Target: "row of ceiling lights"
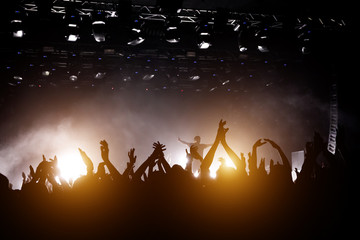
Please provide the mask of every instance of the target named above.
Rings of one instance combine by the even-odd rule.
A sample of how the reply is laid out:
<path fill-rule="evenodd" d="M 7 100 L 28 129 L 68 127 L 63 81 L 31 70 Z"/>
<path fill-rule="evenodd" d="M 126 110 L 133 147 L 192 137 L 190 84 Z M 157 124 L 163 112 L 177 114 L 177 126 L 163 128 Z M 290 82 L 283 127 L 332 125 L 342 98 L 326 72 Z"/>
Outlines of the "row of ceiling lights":
<path fill-rule="evenodd" d="M 269 52 L 269 48 L 267 44 L 269 36 L 269 27 L 262 25 L 254 27 L 249 24 L 245 21 L 234 26 L 233 31 L 239 32 L 238 37 L 238 48 L 241 53 L 244 53 L 248 51 L 250 45 L 255 45 L 258 51 L 264 53 Z M 196 44 L 199 49 L 208 49 L 213 45 L 214 33 L 214 20 L 212 19 L 206 21 L 199 21 L 195 28 L 196 34 Z M 66 32 L 65 39 L 69 42 L 77 42 L 80 37 L 80 27 L 82 20 L 82 16 L 76 11 L 67 11 L 63 17 L 66 27 Z M 111 17 L 106 11 L 95 11 L 90 15 L 92 28 L 92 34 L 95 41 L 101 43 L 106 41 L 106 20 Z M 179 27 L 181 23 L 181 19 L 176 16 L 168 16 L 164 21 L 164 36 L 166 41 L 172 44 L 180 43 L 181 39 L 181 34 Z M 129 34 L 130 38 L 126 45 L 135 46 L 145 42 L 145 35 L 142 31 L 146 22 L 139 18 L 132 21 Z M 24 27 L 24 23 L 26 14 L 16 9 L 10 22 L 12 34 L 12 38 L 23 38 L 26 33 Z M 310 30 L 307 24 L 305 24 L 299 28 L 298 40 L 301 46 L 301 52 L 305 54 L 309 53 Z"/>

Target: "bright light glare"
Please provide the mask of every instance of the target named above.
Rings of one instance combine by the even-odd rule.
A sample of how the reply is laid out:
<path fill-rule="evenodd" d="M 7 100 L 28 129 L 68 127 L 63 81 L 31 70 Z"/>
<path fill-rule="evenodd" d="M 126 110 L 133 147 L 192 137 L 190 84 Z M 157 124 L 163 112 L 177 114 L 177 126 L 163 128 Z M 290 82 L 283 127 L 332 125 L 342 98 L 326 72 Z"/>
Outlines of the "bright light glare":
<path fill-rule="evenodd" d="M 178 164 L 183 168 L 185 169 L 186 165 L 188 161 L 188 160 L 185 155 L 184 153 L 184 156 L 181 156 L 178 158 L 179 160 L 177 164 Z"/>
<path fill-rule="evenodd" d="M 236 169 L 236 167 L 232 160 L 230 158 L 226 157 L 225 159 L 225 163 L 227 167 L 231 167 L 235 169 Z"/>
<path fill-rule="evenodd" d="M 13 32 L 13 37 L 18 38 L 22 38 L 24 35 L 24 31 L 23 30 L 20 30 Z"/>
<path fill-rule="evenodd" d="M 210 171 L 210 177 L 214 179 L 216 178 L 216 172 L 212 171 Z"/>
<path fill-rule="evenodd" d="M 76 150 L 70 151 L 70 150 L 62 153 L 57 156 L 58 160 L 58 167 L 60 171 L 60 175 L 68 182 L 69 182 L 71 178 L 73 181 L 80 177 L 82 175 L 86 175 L 87 171 L 86 170 L 86 166 L 83 162 L 79 152 Z"/>
<path fill-rule="evenodd" d="M 70 34 L 67 39 L 67 41 L 73 42 L 77 41 L 78 37 L 77 35 L 71 34 Z"/>
<path fill-rule="evenodd" d="M 216 160 L 217 159 L 216 157 L 218 156 L 215 156 L 214 160 L 209 170 L 210 170 L 210 177 L 212 178 L 216 178 L 216 173 L 219 168 L 221 164 L 220 161 Z M 226 167 L 228 167 L 236 169 L 236 167 L 235 165 L 230 158 L 226 155 L 218 155 L 225 159 L 225 163 Z"/>
<path fill-rule="evenodd" d="M 202 41 L 202 42 L 198 44 L 198 47 L 201 49 L 207 49 L 212 45 L 208 42 Z"/>
<path fill-rule="evenodd" d="M 143 42 L 145 39 L 141 37 L 140 37 L 136 38 L 136 39 L 131 41 L 127 43 L 128 45 L 135 46 Z"/>

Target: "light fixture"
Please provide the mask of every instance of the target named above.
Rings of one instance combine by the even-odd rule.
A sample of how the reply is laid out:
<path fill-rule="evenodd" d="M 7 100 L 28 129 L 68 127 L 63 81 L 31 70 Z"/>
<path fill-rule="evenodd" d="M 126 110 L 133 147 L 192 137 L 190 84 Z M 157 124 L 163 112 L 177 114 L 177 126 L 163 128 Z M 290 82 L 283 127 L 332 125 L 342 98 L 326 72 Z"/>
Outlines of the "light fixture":
<path fill-rule="evenodd" d="M 131 30 L 129 36 L 130 34 L 130 38 L 128 42 L 127 41 L 127 45 L 134 46 L 138 45 L 145 41 L 145 39 L 142 33 L 142 28 L 144 23 L 139 23 L 141 22 L 137 19 L 136 18 L 133 22 Z"/>
<path fill-rule="evenodd" d="M 298 34 L 297 36 L 300 47 L 300 50 L 303 55 L 306 55 L 311 53 L 311 36 L 312 32 L 310 29 L 310 28 L 309 24 L 304 24 L 298 28 L 299 33 Z"/>
<path fill-rule="evenodd" d="M 106 76 L 106 72 L 97 72 L 94 77 L 96 79 L 102 79 Z"/>
<path fill-rule="evenodd" d="M 166 19 L 165 26 L 165 40 L 170 43 L 176 43 L 180 42 L 180 35 L 179 28 L 181 20 L 178 17 L 174 16 L 170 16 Z"/>
<path fill-rule="evenodd" d="M 93 31 L 93 35 L 96 42 L 104 42 L 106 40 L 105 35 L 105 25 L 106 25 L 104 21 L 94 21 L 92 24 Z"/>
<path fill-rule="evenodd" d="M 102 11 L 97 11 L 91 15 L 92 19 L 92 34 L 96 42 L 105 42 L 106 40 L 106 25 L 105 21 L 106 17 L 106 13 Z"/>
<path fill-rule="evenodd" d="M 201 22 L 196 28 L 197 36 L 197 45 L 199 49 L 208 49 L 211 45 L 212 47 L 213 33 L 213 26 L 207 21 L 203 21 L 205 22 Z"/>
<path fill-rule="evenodd" d="M 146 40 L 140 36 L 135 39 L 128 42 L 127 44 L 131 46 L 135 46 L 140 44 L 144 41 Z"/>
<path fill-rule="evenodd" d="M 23 21 L 26 15 L 27 14 L 23 14 L 21 11 L 17 10 L 15 11 L 11 21 L 10 22 L 10 26 L 12 34 L 12 37 L 16 38 L 20 38 L 24 37 L 25 33 L 24 29 L 24 25 Z"/>
<path fill-rule="evenodd" d="M 50 75 L 51 74 L 50 71 L 46 70 L 44 71 L 42 71 L 42 76 L 46 77 Z"/>
<path fill-rule="evenodd" d="M 79 26 L 81 22 L 82 19 L 78 13 L 73 9 L 70 8 L 66 10 L 66 13 L 64 17 L 63 18 L 66 25 L 66 28 L 65 39 L 70 42 L 75 42 L 80 38 L 79 35 L 80 31 L 79 30 Z"/>
<path fill-rule="evenodd" d="M 268 29 L 267 27 L 263 27 L 255 32 L 255 36 L 257 43 L 257 48 L 260 52 L 265 53 L 269 52 L 268 43 Z"/>
<path fill-rule="evenodd" d="M 189 77 L 190 81 L 196 81 L 200 79 L 200 76 L 198 75 L 194 75 Z"/>
<path fill-rule="evenodd" d="M 74 82 L 78 80 L 78 77 L 75 75 L 70 75 L 69 78 L 70 81 Z"/>
<path fill-rule="evenodd" d="M 156 75 L 152 74 L 146 74 L 145 76 L 144 74 L 143 80 L 146 81 L 150 80 Z"/>

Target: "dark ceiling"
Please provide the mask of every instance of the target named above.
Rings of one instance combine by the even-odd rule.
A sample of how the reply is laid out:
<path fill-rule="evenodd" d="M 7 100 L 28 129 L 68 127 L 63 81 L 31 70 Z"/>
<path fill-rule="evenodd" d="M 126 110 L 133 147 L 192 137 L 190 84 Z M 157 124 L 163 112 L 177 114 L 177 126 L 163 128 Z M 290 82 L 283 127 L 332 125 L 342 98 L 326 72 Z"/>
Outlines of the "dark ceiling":
<path fill-rule="evenodd" d="M 255 81 L 256 86 L 268 87 L 290 77 L 290 72 L 301 71 L 315 62 L 319 65 L 319 60 L 327 62 L 329 54 L 342 57 L 346 47 L 345 40 L 349 33 L 348 22 L 344 7 L 334 11 L 335 6 L 327 4 L 327 8 L 321 7 L 325 2 L 315 6 L 305 2 L 291 4 L 286 1 L 187 1 L 170 4 L 165 1 L 132 1 L 129 11 L 121 11 L 121 7 L 131 3 L 122 0 L 121 5 L 114 1 L 56 1 L 51 5 L 47 0 L 11 2 L 2 18 L 1 38 L 3 43 L 0 48 L 2 85 L 7 88 L 54 88 L 58 87 L 89 88 L 100 85 L 121 89 L 132 87 L 140 87 L 147 90 L 188 89 L 192 91 L 211 91 L 221 88 L 227 91 L 247 91 Z M 260 52 L 257 41 L 248 41 L 247 52 L 239 52 L 239 35 L 243 28 L 249 29 L 254 34 L 265 29 L 267 33 L 266 45 L 270 51 Z M 75 42 L 65 41 L 66 23 L 63 18 L 70 8 L 82 17 L 79 26 L 79 39 Z M 165 24 L 169 15 L 180 17 L 181 22 L 178 28 L 181 37 L 179 43 L 170 43 L 165 40 Z M 106 42 L 95 42 L 92 30 L 93 17 L 100 11 L 106 14 Z M 199 49 L 197 45 L 198 32 L 196 28 L 205 22 L 212 28 L 212 46 L 207 49 Z M 25 35 L 20 38 L 13 38 L 11 21 L 21 15 Z M 127 44 L 137 23 L 141 25 L 141 33 L 145 41 L 139 45 L 133 46 Z M 303 51 L 304 44 L 308 49 Z M 158 4 L 165 4 L 162 8 Z M 311 67 L 306 69 L 311 72 Z"/>

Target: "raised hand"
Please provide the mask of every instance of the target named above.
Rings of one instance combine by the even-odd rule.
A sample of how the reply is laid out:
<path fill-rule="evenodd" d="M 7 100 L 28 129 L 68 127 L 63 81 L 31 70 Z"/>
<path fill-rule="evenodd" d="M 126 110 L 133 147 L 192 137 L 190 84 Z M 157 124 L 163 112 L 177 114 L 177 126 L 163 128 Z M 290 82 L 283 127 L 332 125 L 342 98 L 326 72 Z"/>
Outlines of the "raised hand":
<path fill-rule="evenodd" d="M 121 177 L 122 176 L 112 163 L 110 162 L 109 155 L 109 149 L 108 144 L 105 140 L 101 140 L 100 143 L 101 156 L 107 167 L 109 171 L 112 178 L 116 180 L 119 180 Z"/>
<path fill-rule="evenodd" d="M 130 161 L 129 162 L 130 165 L 134 165 L 135 161 L 136 163 L 137 156 L 133 153 L 135 152 L 135 148 L 131 148 L 129 152 L 128 151 L 128 156 Z"/>
<path fill-rule="evenodd" d="M 108 144 L 105 140 L 101 140 L 103 141 L 100 141 L 100 146 L 101 154 L 103 161 L 107 162 L 108 160 L 109 162 L 109 151 Z"/>
<path fill-rule="evenodd" d="M 135 152 L 135 148 L 131 148 L 128 153 L 129 161 L 128 163 L 127 161 L 127 168 L 124 170 L 123 175 L 124 176 L 131 179 L 133 177 L 134 173 L 134 165 L 136 161 L 137 157 L 134 153 Z"/>
<path fill-rule="evenodd" d="M 220 141 L 224 139 L 225 139 L 225 135 L 229 129 L 230 128 L 224 128 L 224 127 L 226 123 L 226 121 L 224 121 L 221 119 L 219 123 L 216 139 L 216 140 Z"/>
<path fill-rule="evenodd" d="M 263 145 L 267 143 L 265 142 L 261 142 L 262 139 L 261 138 L 259 139 L 254 143 L 253 147 L 258 147 Z M 267 140 L 265 139 L 264 139 L 265 141 Z"/>
<path fill-rule="evenodd" d="M 289 172 L 291 171 L 291 167 L 289 161 L 286 156 L 285 154 L 280 147 L 280 146 L 273 141 L 269 139 L 264 139 L 265 141 L 270 143 L 272 146 L 273 147 L 278 150 L 279 153 L 282 160 L 283 164 L 289 171 Z"/>
<path fill-rule="evenodd" d="M 272 146 L 272 147 L 276 148 L 280 148 L 279 147 L 275 142 L 270 139 L 266 138 L 264 138 L 264 142 L 265 141 L 271 144 Z"/>
<path fill-rule="evenodd" d="M 29 166 L 30 171 L 29 176 L 30 180 L 35 179 L 36 178 L 34 168 L 33 169 L 32 165 Z"/>
<path fill-rule="evenodd" d="M 221 119 L 219 123 L 217 134 L 213 145 L 211 147 L 201 164 L 200 168 L 201 172 L 200 172 L 202 177 L 209 177 L 210 170 L 209 169 L 213 161 L 216 150 L 221 140 L 221 139 L 225 138 L 225 135 L 228 130 L 229 129 L 224 129 L 224 125 L 227 123 Z"/>
<path fill-rule="evenodd" d="M 87 167 L 87 173 L 88 175 L 93 173 L 94 168 L 93 163 L 89 157 L 87 155 L 82 149 L 78 148 L 79 151 L 81 156 L 84 163 Z"/>
<path fill-rule="evenodd" d="M 27 182 L 27 180 L 26 176 L 24 172 L 22 172 L 23 184 Z"/>
<path fill-rule="evenodd" d="M 152 153 L 156 155 L 154 156 L 160 157 L 164 156 L 163 151 L 167 150 L 166 149 L 164 144 L 162 144 L 158 141 L 154 143 L 153 144 L 154 152 Z"/>

